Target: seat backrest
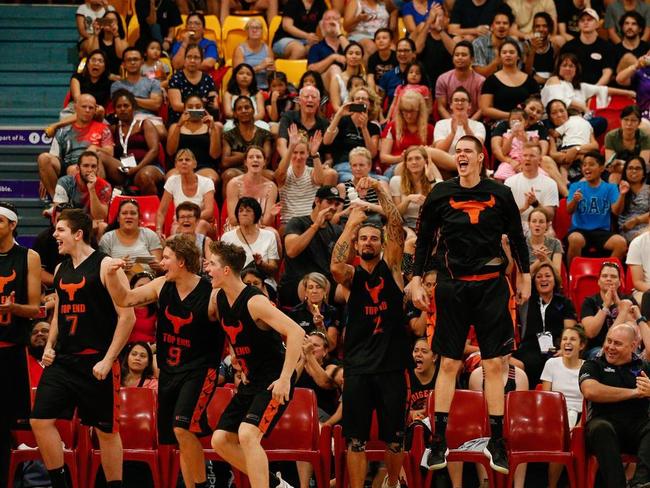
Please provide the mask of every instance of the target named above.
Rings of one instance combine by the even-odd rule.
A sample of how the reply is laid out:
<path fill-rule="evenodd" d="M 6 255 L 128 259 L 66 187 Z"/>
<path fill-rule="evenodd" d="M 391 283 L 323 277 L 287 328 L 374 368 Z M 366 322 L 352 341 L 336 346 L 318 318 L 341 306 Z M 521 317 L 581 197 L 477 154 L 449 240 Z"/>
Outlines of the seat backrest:
<path fill-rule="evenodd" d="M 276 32 L 280 26 L 282 21 L 282 16 L 278 15 L 276 15 L 271 21 L 271 22 L 269 26 L 269 31 L 268 42 L 270 47 L 272 47 L 273 39 L 275 35 Z"/>
<path fill-rule="evenodd" d="M 606 262 L 613 262 L 617 264 L 619 268 L 621 281 L 622 286 L 625 282 L 625 276 L 621 261 L 615 257 L 593 258 L 583 257 L 579 256 L 574 258 L 571 262 L 569 273 L 571 284 L 571 289 L 575 289 L 574 282 L 575 279 L 583 276 L 589 276 L 598 278 L 601 267 Z"/>
<path fill-rule="evenodd" d="M 154 390 L 148 388 L 132 387 L 126 387 L 120 389 L 119 429 L 123 445 L 125 449 L 155 449 L 157 446 L 156 421 L 156 394 Z"/>
<path fill-rule="evenodd" d="M 567 198 L 563 198 L 559 200 L 559 204 L 555 214 L 552 221 L 552 226 L 555 232 L 556 236 L 559 240 L 563 240 L 566 236 L 571 223 L 571 216 L 567 210 Z"/>
<path fill-rule="evenodd" d="M 275 64 L 276 70 L 285 73 L 287 76 L 287 80 L 295 86 L 298 87 L 301 77 L 307 69 L 307 60 L 303 59 L 301 60 L 294 60 L 276 59 Z"/>
<path fill-rule="evenodd" d="M 318 450 L 319 434 L 319 422 L 316 397 L 313 389 L 295 388 L 292 399 L 278 422 L 269 436 L 261 442 L 265 450 L 308 451 Z"/>
<path fill-rule="evenodd" d="M 120 195 L 113 197 L 109 206 L 108 217 L 107 219 L 109 224 L 113 222 L 116 219 L 120 202 L 124 200 L 134 200 L 138 203 L 140 218 L 139 225 L 155 231 L 156 227 L 156 215 L 160 202 L 157 196 L 153 195 L 141 196 L 125 196 Z"/>
<path fill-rule="evenodd" d="M 487 409 L 483 391 L 458 390 L 454 393 L 454 397 L 451 405 L 446 434 L 448 445 L 453 448 L 457 448 L 465 442 L 474 439 L 488 436 Z"/>
<path fill-rule="evenodd" d="M 506 397 L 504 423 L 504 436 L 507 440 L 510 449 L 516 451 L 569 451 L 569 430 L 566 403 L 563 395 L 559 392 L 547 391 L 528 390 L 509 392 Z"/>

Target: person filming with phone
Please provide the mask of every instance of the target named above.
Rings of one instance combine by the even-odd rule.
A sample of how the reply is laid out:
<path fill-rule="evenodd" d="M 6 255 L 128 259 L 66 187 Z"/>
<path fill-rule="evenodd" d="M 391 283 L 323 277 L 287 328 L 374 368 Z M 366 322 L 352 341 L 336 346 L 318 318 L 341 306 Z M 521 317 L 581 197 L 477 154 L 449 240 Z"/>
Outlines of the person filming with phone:
<path fill-rule="evenodd" d="M 199 67 L 200 70 L 207 73 L 215 68 L 219 57 L 216 43 L 213 41 L 204 37 L 206 23 L 204 15 L 198 12 L 193 12 L 188 15 L 184 31 L 181 36 L 180 40 L 175 42 L 172 47 L 171 59 L 173 70 L 179 70 L 185 67 L 184 65 L 187 52 L 189 46 L 195 44 L 199 46 L 204 54 Z"/>
<path fill-rule="evenodd" d="M 352 179 L 352 175 L 348 157 L 351 150 L 359 146 L 367 147 L 373 159 L 378 153 L 381 128 L 377 120 L 379 116 L 378 97 L 370 88 L 362 86 L 351 90 L 349 97 L 349 102 L 345 103 L 338 109 L 325 132 L 323 141 L 324 145 L 330 145 L 335 163 L 334 169 L 339 173 L 339 182 L 344 182 Z"/>
<path fill-rule="evenodd" d="M 220 179 L 216 169 L 217 159 L 222 153 L 222 124 L 214 120 L 213 116 L 206 111 L 203 102 L 198 95 L 190 95 L 185 101 L 184 105 L 185 109 L 177 123 L 170 125 L 166 148 L 168 154 L 173 157 L 182 149 L 187 149 L 191 150 L 197 161 L 196 173 L 211 179 L 216 185 Z M 174 174 L 176 170 L 172 169 L 169 174 Z"/>

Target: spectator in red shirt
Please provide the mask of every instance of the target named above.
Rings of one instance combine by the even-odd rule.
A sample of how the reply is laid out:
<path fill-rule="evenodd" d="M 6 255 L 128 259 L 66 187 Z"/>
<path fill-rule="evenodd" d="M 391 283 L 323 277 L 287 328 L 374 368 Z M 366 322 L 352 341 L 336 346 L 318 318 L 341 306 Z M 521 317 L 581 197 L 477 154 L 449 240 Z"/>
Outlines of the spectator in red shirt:
<path fill-rule="evenodd" d="M 99 165 L 99 158 L 95 152 L 85 150 L 80 156 L 78 162 L 79 172 L 74 175 L 67 175 L 60 178 L 57 182 L 53 200 L 54 204 L 72 203 L 75 208 L 83 208 L 95 220 L 105 220 L 108 214 L 108 209 L 112 193 L 112 188 L 106 180 L 97 176 Z"/>
<path fill-rule="evenodd" d="M 50 325 L 47 321 L 43 320 L 41 321 L 36 321 L 33 326 L 30 335 L 30 341 L 28 347 L 28 367 L 30 383 L 31 388 L 37 387 L 43 372 L 44 367 L 41 362 L 41 360 L 49 334 Z"/>
<path fill-rule="evenodd" d="M 382 164 L 388 166 L 383 175 L 389 178 L 393 176 L 395 165 L 402 162 L 403 151 L 409 147 L 422 145 L 427 146 L 433 145 L 433 126 L 427 122 L 429 114 L 424 97 L 419 93 L 412 91 L 408 91 L 400 99 L 394 121 L 387 126 L 381 142 L 380 157 Z"/>

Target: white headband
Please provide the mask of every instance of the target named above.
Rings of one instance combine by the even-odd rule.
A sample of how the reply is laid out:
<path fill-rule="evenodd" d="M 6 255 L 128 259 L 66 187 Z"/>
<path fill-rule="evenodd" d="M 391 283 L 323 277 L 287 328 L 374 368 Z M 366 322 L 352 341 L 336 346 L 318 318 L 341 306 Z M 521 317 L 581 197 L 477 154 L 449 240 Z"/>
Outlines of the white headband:
<path fill-rule="evenodd" d="M 1 206 L 0 207 L 0 215 L 5 217 L 9 220 L 17 223 L 18 222 L 18 218 L 17 214 L 13 211 L 5 207 Z"/>

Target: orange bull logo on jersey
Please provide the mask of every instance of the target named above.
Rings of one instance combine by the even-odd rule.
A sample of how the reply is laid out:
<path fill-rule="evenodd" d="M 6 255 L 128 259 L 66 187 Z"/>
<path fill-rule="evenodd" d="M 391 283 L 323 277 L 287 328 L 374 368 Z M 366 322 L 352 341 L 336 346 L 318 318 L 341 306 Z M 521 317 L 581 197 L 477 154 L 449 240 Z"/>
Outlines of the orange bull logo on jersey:
<path fill-rule="evenodd" d="M 81 289 L 85 286 L 86 282 L 85 275 L 79 283 L 63 283 L 61 278 L 59 283 L 59 287 L 63 290 L 67 292 L 69 301 L 74 301 L 75 295 L 77 291 Z"/>
<path fill-rule="evenodd" d="M 171 322 L 172 326 L 173 326 L 174 334 L 179 335 L 182 328 L 186 325 L 190 324 L 193 320 L 193 315 L 191 311 L 189 316 L 185 318 L 173 315 L 169 311 L 167 306 L 165 310 L 165 315 L 167 319 Z"/>
<path fill-rule="evenodd" d="M 374 316 L 375 326 L 373 331 L 373 335 L 378 334 L 383 332 L 381 325 L 382 318 L 379 314 L 379 312 L 387 309 L 387 305 L 386 301 L 380 301 L 380 294 L 384 287 L 384 280 L 381 276 L 377 285 L 370 287 L 366 281 L 365 287 L 369 294 L 374 305 L 364 307 L 364 314 L 367 316 Z"/>
<path fill-rule="evenodd" d="M 4 289 L 6 285 L 14 281 L 16 277 L 16 273 L 15 269 L 13 269 L 11 274 L 7 276 L 4 276 L 0 277 L 0 294 L 4 294 Z"/>
<path fill-rule="evenodd" d="M 457 201 L 452 197 L 449 201 L 450 206 L 456 210 L 460 210 L 468 214 L 471 224 L 478 224 L 480 213 L 487 208 L 495 207 L 494 206 L 496 202 L 494 197 L 492 194 L 488 201 L 476 201 L 472 200 L 466 201 Z"/>
<path fill-rule="evenodd" d="M 235 345 L 237 341 L 237 337 L 243 330 L 243 325 L 241 321 L 237 321 L 237 325 L 227 325 L 222 319 L 222 326 L 224 330 L 228 336 L 229 340 L 232 345 Z"/>

